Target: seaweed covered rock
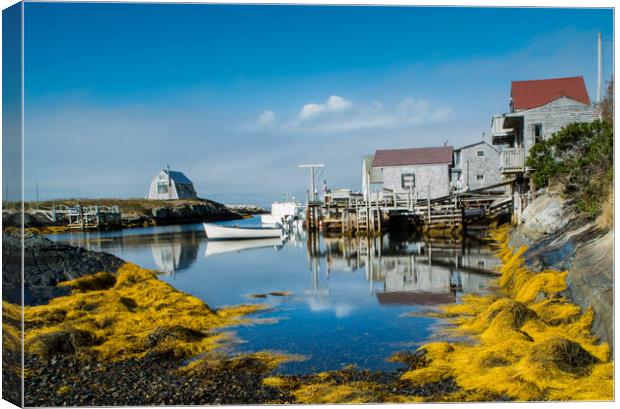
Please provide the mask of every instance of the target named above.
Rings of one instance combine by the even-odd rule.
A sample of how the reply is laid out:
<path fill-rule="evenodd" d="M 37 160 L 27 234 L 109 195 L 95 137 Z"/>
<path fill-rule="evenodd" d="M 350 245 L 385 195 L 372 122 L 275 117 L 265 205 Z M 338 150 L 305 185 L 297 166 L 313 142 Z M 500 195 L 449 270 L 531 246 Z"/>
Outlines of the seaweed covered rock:
<path fill-rule="evenodd" d="M 24 312 L 26 352 L 47 356 L 55 352 L 61 353 L 83 352 L 102 360 L 140 359 L 153 354 L 181 358 L 196 355 L 214 350 L 230 337 L 228 333 L 212 331 L 217 328 L 243 323 L 243 316 L 264 308 L 259 305 L 232 307 L 216 311 L 211 310 L 203 301 L 178 291 L 168 284 L 158 279 L 154 272 L 129 263 L 124 263 L 113 279 L 105 273 L 78 278 L 60 285 L 74 289 L 70 295 L 55 298 L 45 305 L 27 307 Z"/>

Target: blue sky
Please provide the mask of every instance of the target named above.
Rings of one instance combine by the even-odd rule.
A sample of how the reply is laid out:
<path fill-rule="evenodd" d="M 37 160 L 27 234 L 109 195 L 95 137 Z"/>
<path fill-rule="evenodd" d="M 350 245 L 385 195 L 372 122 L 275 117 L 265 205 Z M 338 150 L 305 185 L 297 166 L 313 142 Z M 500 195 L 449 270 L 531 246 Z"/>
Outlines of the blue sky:
<path fill-rule="evenodd" d="M 307 176 L 295 165 L 310 162 L 326 163 L 325 177 L 330 186 L 359 188 L 361 156 L 378 148 L 421 147 L 449 143 L 456 146 L 480 140 L 484 131 L 488 136 L 491 115 L 507 110 L 511 80 L 584 75 L 592 100 L 596 93 L 596 32 L 611 40 L 614 14 L 608 9 L 521 9 L 386 7 L 340 7 L 27 3 L 25 21 L 26 193 L 31 199 L 37 182 L 40 198 L 69 197 L 138 197 L 146 195 L 150 179 L 166 164 L 185 172 L 195 183 L 199 195 L 228 203 L 269 203 L 285 192 L 303 196 Z M 604 79 L 612 76 L 611 42 L 605 42 Z"/>

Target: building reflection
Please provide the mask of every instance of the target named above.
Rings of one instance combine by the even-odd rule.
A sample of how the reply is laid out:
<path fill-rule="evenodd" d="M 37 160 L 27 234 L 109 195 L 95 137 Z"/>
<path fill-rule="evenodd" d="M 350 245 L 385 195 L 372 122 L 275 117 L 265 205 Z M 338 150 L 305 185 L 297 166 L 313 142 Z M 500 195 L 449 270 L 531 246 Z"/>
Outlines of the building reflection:
<path fill-rule="evenodd" d="M 111 232 L 90 232 L 70 233 L 63 237 L 69 244 L 82 247 L 92 251 L 105 252 L 120 255 L 141 251 L 145 246 L 150 246 L 153 260 L 156 269 L 168 276 L 173 276 L 179 272 L 190 268 L 197 259 L 200 243 L 205 237 L 201 230 L 192 229 L 189 225 L 177 225 L 173 226 L 163 226 L 155 228 L 140 228 Z"/>
<path fill-rule="evenodd" d="M 197 231 L 192 232 L 162 234 L 153 236 L 153 241 L 151 244 L 151 250 L 155 264 L 159 270 L 165 273 L 169 276 L 173 276 L 179 272 L 190 268 L 197 258 L 200 242 L 200 238 Z"/>
<path fill-rule="evenodd" d="M 321 267 L 324 266 L 323 276 L 327 277 L 331 274 L 363 270 L 369 285 L 369 290 L 377 299 L 380 304 L 421 305 L 429 305 L 455 302 L 462 293 L 482 293 L 487 288 L 488 280 L 496 274 L 499 263 L 492 251 L 482 242 L 474 238 L 466 238 L 462 240 L 446 240 L 415 238 L 399 238 L 386 235 L 378 238 L 321 238 L 322 243 L 308 246 L 308 258 L 313 277 L 313 289 L 318 291 L 321 278 Z"/>

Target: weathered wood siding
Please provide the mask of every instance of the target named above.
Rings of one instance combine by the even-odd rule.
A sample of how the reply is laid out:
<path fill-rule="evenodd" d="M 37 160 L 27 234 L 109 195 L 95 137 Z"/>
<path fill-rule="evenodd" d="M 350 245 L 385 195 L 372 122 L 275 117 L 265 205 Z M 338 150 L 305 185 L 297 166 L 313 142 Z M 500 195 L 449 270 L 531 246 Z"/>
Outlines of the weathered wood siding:
<path fill-rule="evenodd" d="M 450 190 L 450 165 L 444 164 L 411 165 L 405 166 L 392 166 L 380 168 L 382 172 L 383 187 L 392 190 L 397 193 L 406 193 L 410 190 L 402 188 L 402 174 L 415 174 L 415 190 L 417 190 L 417 197 L 425 200 L 428 196 L 428 190 L 430 186 L 431 199 L 448 195 Z"/>
<path fill-rule="evenodd" d="M 592 106 L 584 104 L 567 97 L 562 97 L 542 106 L 518 112 L 524 116 L 524 145 L 526 157 L 535 141 L 534 136 L 534 124 L 542 124 L 542 132 L 543 138 L 548 139 L 553 134 L 565 126 L 571 123 L 584 123 L 591 122 L 597 119 L 597 115 L 595 110 Z"/>
<path fill-rule="evenodd" d="M 482 142 L 478 144 L 462 148 L 461 150 L 459 168 L 460 168 L 465 182 L 469 190 L 477 189 L 499 183 L 501 182 L 500 165 L 500 152 L 489 144 Z M 478 175 L 482 175 L 483 179 L 478 181 Z M 479 151 L 483 152 L 483 156 L 478 156 Z"/>
<path fill-rule="evenodd" d="M 155 177 L 152 181 L 150 187 L 148 197 L 149 200 L 174 200 L 179 199 L 178 195 L 174 181 L 171 181 L 169 188 L 169 193 L 158 193 L 157 185 L 159 181 L 167 181 L 167 179 L 159 179 L 161 174 L 165 174 L 163 171 Z"/>

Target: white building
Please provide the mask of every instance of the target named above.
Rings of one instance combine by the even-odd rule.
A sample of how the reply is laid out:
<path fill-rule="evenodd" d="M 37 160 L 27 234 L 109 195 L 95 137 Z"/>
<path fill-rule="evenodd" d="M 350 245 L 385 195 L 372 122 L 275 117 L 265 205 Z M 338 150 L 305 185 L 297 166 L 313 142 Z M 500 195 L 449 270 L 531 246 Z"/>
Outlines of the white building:
<path fill-rule="evenodd" d="M 193 184 L 182 172 L 176 171 L 172 171 L 168 169 L 162 169 L 158 175 L 152 180 L 149 191 L 148 198 L 150 200 L 167 200 L 190 199 L 195 199 L 197 196 Z"/>

